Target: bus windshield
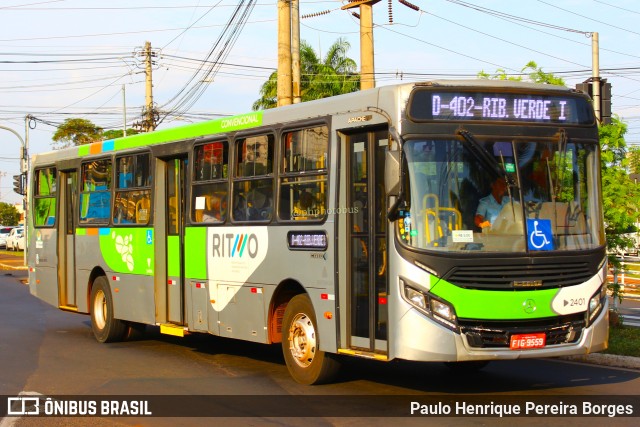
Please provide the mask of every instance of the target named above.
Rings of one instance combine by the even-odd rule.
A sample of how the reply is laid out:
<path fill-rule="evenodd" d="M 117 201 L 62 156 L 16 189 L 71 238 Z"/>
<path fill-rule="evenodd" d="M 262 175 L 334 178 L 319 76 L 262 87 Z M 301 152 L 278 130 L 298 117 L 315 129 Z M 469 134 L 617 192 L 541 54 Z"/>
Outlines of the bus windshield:
<path fill-rule="evenodd" d="M 449 252 L 514 252 L 565 251 L 596 248 L 604 245 L 604 236 L 601 209 L 597 202 L 598 198 L 599 160 L 596 142 L 577 142 L 569 140 L 562 134 L 558 139 L 478 138 L 466 133 L 459 139 L 409 139 L 404 146 L 407 176 L 404 194 L 407 204 L 398 221 L 399 238 L 406 244 L 418 249 Z"/>

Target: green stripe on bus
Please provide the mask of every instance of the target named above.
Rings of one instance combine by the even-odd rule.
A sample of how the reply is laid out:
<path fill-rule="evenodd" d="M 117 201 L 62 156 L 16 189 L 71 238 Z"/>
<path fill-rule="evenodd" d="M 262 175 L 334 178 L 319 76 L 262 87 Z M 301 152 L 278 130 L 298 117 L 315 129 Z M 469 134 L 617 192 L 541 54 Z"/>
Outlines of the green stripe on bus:
<path fill-rule="evenodd" d="M 203 227 L 187 227 L 185 233 L 185 271 L 186 277 L 196 279 L 207 279 L 207 228 Z"/>
<path fill-rule="evenodd" d="M 500 320 L 534 319 L 538 318 L 553 317 L 558 316 L 552 309 L 552 301 L 559 289 L 546 289 L 523 291 L 498 291 L 471 289 L 464 289 L 442 280 L 429 290 L 435 295 L 451 303 L 454 307 L 458 318 L 473 319 Z"/>
<path fill-rule="evenodd" d="M 154 255 L 153 228 L 100 228 L 99 241 L 101 254 L 108 266 L 113 272 L 130 274 L 134 274 L 152 276 L 154 273 Z"/>
<path fill-rule="evenodd" d="M 78 154 L 80 157 L 88 155 L 90 153 L 90 149 L 89 145 L 82 145 L 78 147 Z"/>
<path fill-rule="evenodd" d="M 179 236 L 167 236 L 167 273 L 169 277 L 180 277 L 180 240 Z"/>
<path fill-rule="evenodd" d="M 223 118 L 210 121 L 141 134 L 115 139 L 113 143 L 113 151 L 135 148 L 174 141 L 190 139 L 208 135 L 222 134 L 226 132 L 242 130 L 262 125 L 263 117 L 263 110 L 254 112 Z M 92 144 L 78 147 L 78 156 L 82 157 L 98 151 L 101 152 L 103 149 Z M 96 151 L 91 151 L 92 145 Z"/>

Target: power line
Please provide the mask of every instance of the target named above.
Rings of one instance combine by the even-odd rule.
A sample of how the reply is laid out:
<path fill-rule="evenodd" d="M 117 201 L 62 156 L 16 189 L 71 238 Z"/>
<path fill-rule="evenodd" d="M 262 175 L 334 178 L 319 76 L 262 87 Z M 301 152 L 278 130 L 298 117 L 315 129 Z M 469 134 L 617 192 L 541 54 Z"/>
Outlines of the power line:
<path fill-rule="evenodd" d="M 571 14 L 596 22 L 624 31 L 639 35 L 640 33 L 621 27 L 602 21 L 580 14 L 570 10 L 565 9 L 556 5 L 549 3 L 543 0 L 536 0 L 539 2 L 547 5 L 554 8 L 559 9 Z M 449 0 L 447 1 L 453 1 Z"/>
<path fill-rule="evenodd" d="M 508 14 L 506 13 L 468 3 L 460 0 L 445 0 L 451 3 L 459 5 L 468 8 L 476 10 L 483 13 L 501 17 L 508 19 L 540 26 L 567 32 L 579 33 L 585 35 L 590 34 L 590 32 L 573 29 L 530 19 Z"/>

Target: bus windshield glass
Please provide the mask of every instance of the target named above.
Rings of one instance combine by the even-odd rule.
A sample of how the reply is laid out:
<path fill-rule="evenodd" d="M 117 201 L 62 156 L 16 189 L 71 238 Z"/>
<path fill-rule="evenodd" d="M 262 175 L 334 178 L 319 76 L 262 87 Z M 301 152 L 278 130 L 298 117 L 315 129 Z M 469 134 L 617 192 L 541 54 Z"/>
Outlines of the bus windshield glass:
<path fill-rule="evenodd" d="M 406 244 L 419 249 L 450 252 L 527 252 L 583 250 L 601 247 L 604 243 L 604 234 L 601 224 L 601 209 L 597 202 L 598 198 L 599 160 L 596 142 L 577 142 L 568 140 L 563 136 L 554 140 L 535 140 L 476 138 L 469 134 L 459 139 L 415 139 L 406 141 L 404 148 L 407 176 L 405 188 L 406 209 L 402 210 L 398 224 L 399 237 Z"/>

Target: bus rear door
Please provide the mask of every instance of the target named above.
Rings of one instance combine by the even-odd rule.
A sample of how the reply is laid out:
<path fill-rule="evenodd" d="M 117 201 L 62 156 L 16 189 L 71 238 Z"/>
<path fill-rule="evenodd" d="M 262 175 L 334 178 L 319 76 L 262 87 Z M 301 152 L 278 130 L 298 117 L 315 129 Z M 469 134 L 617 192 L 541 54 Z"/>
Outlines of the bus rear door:
<path fill-rule="evenodd" d="M 60 212 L 58 232 L 58 252 L 59 256 L 58 269 L 58 281 L 59 305 L 61 309 L 77 311 L 76 296 L 75 249 L 75 218 L 74 213 L 77 208 L 77 170 L 60 170 Z"/>
<path fill-rule="evenodd" d="M 155 208 L 160 214 L 156 226 L 156 259 L 160 261 L 156 266 L 156 321 L 161 324 L 161 332 L 172 335 L 183 336 L 185 321 L 184 313 L 185 309 L 184 290 L 184 243 L 185 215 L 185 176 L 187 164 L 187 160 L 186 156 L 157 159 L 156 164 L 157 180 Z"/>

